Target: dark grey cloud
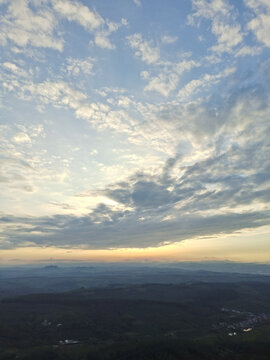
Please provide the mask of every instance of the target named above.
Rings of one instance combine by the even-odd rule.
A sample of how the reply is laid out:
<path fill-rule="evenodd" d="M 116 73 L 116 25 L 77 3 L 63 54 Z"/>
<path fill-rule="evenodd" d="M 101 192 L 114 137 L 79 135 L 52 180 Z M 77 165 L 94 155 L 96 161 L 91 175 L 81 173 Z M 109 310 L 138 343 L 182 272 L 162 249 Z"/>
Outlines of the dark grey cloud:
<path fill-rule="evenodd" d="M 11 229 L 9 233 L 10 240 L 2 244 L 1 248 L 13 248 L 25 245 L 25 240 L 30 241 L 26 245 L 49 246 L 59 246 L 65 248 L 79 247 L 81 246 L 93 249 L 128 247 L 143 247 L 156 246 L 165 242 L 174 242 L 199 236 L 209 236 L 218 234 L 231 233 L 246 228 L 254 228 L 269 224 L 270 218 L 270 211 L 262 212 L 249 212 L 241 214 L 231 214 L 208 216 L 207 217 L 197 214 L 182 215 L 180 218 L 162 222 L 153 217 L 145 221 L 140 221 L 135 214 L 126 217 L 122 214 L 118 214 L 113 221 L 104 220 L 101 224 L 95 224 L 87 217 L 83 217 L 77 218 L 73 216 L 65 216 L 60 223 L 58 218 L 51 218 L 49 222 L 54 224 L 55 231 L 52 233 L 43 232 L 42 236 L 36 235 L 36 231 L 43 230 L 47 219 L 34 219 L 24 218 L 25 224 L 37 225 L 26 232 L 21 233 L 17 231 L 13 234 Z M 36 224 L 40 221 L 40 225 Z"/>
<path fill-rule="evenodd" d="M 145 176 L 139 176 L 133 183 L 129 184 L 129 186 L 122 189 L 120 187 L 106 190 L 104 192 L 107 196 L 117 201 L 136 208 L 141 209 L 153 208 L 176 202 L 179 199 L 174 197 L 176 195 L 167 190 L 167 186 L 157 179 Z"/>

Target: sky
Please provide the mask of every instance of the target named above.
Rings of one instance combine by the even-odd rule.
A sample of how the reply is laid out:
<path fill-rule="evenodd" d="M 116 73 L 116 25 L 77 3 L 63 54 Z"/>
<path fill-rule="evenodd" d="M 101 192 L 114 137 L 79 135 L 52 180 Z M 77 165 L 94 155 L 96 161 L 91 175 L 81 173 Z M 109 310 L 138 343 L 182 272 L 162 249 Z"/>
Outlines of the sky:
<path fill-rule="evenodd" d="M 99 260 L 110 261 L 149 260 L 168 261 L 195 260 L 270 261 L 270 51 L 270 0 L 113 0 L 74 1 L 68 0 L 0 0 L 0 186 L 0 263 L 23 263 L 51 259 L 62 261 Z"/>

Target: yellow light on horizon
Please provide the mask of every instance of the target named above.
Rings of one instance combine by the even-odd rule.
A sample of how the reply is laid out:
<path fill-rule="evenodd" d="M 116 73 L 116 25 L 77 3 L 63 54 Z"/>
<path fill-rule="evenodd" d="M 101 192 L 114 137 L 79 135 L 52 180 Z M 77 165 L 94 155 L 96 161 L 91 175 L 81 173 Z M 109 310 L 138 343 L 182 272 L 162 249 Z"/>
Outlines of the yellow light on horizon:
<path fill-rule="evenodd" d="M 140 248 L 93 249 L 49 247 L 38 247 L 30 246 L 21 248 L 2 250 L 0 252 L 1 264 L 12 264 L 40 262 L 43 263 L 52 260 L 55 262 L 79 262 L 102 261 L 107 262 L 140 261 L 157 261 L 161 262 L 182 261 L 227 260 L 243 262 L 269 262 L 270 258 L 270 227 L 266 226 L 259 229 L 247 230 L 231 234 L 221 234 L 217 236 L 207 237 L 199 237 L 182 241 L 177 243 L 168 244 L 156 247 Z"/>

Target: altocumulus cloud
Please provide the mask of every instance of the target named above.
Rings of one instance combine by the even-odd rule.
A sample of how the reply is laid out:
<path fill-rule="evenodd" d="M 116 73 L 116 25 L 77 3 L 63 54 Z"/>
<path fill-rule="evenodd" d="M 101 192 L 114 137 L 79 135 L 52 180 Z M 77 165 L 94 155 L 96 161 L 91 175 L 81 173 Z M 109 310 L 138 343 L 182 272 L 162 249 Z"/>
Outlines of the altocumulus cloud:
<path fill-rule="evenodd" d="M 0 219 L 4 239 L 1 243 L 2 248 L 34 245 L 43 246 L 78 247 L 97 249 L 105 248 L 158 246 L 164 242 L 174 242 L 199 236 L 214 235 L 222 233 L 231 233 L 242 229 L 259 227 L 270 223 L 270 175 L 269 74 L 270 62 L 264 62 L 256 73 L 242 74 L 241 82 L 233 82 L 219 94 L 202 101 L 190 103 L 188 107 L 174 103 L 162 108 L 158 116 L 160 122 L 174 121 L 175 130 L 179 135 L 179 150 L 186 137 L 191 139 L 195 152 L 182 154 L 179 152 L 165 162 L 161 171 L 156 173 L 136 172 L 128 177 L 124 181 L 112 183 L 98 192 L 111 200 L 112 204 L 99 204 L 86 215 L 81 216 L 69 215 L 60 215 L 39 217 L 26 217 L 4 216 Z"/>

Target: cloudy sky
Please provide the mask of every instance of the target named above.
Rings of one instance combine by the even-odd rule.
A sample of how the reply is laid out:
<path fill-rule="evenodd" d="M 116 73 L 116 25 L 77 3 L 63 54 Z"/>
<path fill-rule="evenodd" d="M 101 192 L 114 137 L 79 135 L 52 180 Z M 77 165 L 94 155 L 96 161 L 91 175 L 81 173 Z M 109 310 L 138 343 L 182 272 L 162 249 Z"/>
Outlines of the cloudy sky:
<path fill-rule="evenodd" d="M 0 166 L 1 202 L 0 225 L 0 261 L 38 261 L 52 257 L 59 260 L 114 259 L 154 259 L 165 260 L 220 259 L 258 261 L 270 261 L 270 103 L 269 99 L 270 81 L 270 0 L 113 0 L 0 0 L 0 129 L 1 143 Z"/>

